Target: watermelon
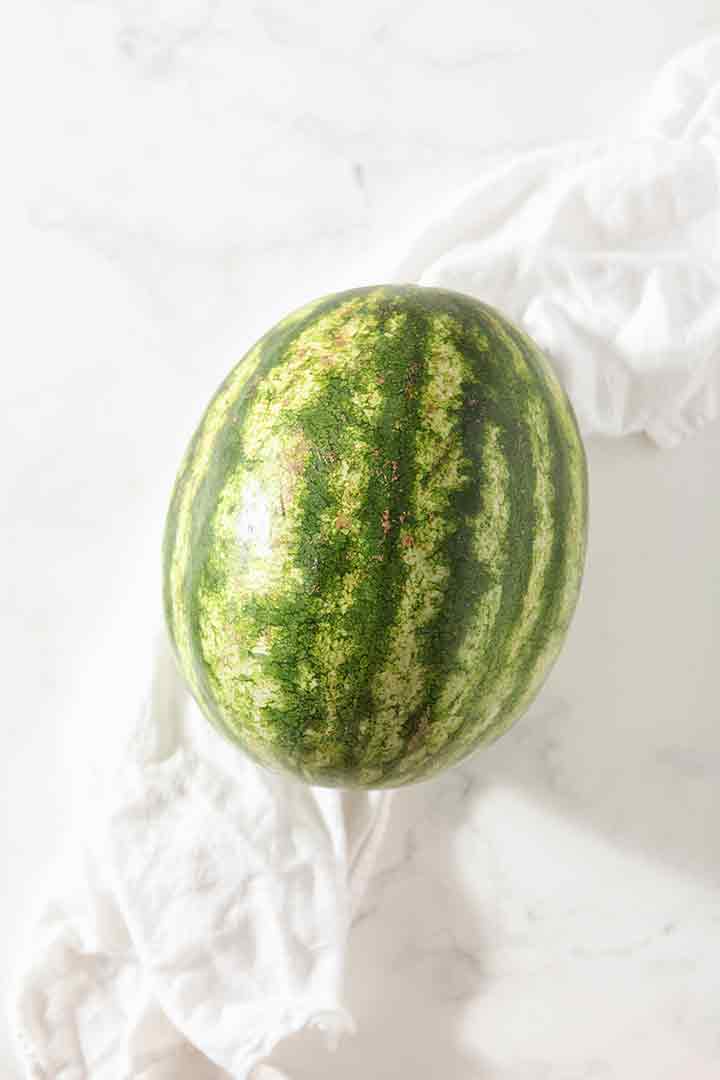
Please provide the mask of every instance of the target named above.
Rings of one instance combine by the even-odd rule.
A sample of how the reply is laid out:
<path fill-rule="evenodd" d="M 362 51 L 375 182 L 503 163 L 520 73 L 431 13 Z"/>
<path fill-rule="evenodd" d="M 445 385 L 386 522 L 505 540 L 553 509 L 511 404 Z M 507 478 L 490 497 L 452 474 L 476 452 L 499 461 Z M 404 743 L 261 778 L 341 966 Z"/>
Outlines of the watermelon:
<path fill-rule="evenodd" d="M 172 496 L 164 539 L 164 604 L 169 631 L 183 674 L 206 717 L 259 763 L 323 786 L 394 787 L 428 778 L 501 735 L 532 701 L 558 655 L 578 597 L 586 548 L 587 476 L 584 451 L 571 406 L 548 361 L 532 341 L 492 308 L 460 293 L 412 286 L 377 286 L 333 294 L 292 313 L 266 334 L 228 376 L 206 410 L 182 462 Z"/>

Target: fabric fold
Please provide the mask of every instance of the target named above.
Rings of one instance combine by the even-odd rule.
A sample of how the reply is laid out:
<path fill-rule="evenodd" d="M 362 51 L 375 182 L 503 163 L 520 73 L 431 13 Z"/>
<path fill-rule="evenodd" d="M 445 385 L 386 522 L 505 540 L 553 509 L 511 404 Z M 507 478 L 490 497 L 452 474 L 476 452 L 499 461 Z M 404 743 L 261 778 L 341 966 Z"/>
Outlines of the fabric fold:
<path fill-rule="evenodd" d="M 641 124 L 628 136 L 548 147 L 502 160 L 462 192 L 419 233 L 395 269 L 394 279 L 459 290 L 498 307 L 527 331 L 550 356 L 572 399 L 583 433 L 616 436 L 644 432 L 661 446 L 672 447 L 716 416 L 720 343 L 720 40 L 713 38 L 677 57 L 659 77 Z"/>
<path fill-rule="evenodd" d="M 360 899 L 387 817 L 390 793 L 313 789 L 293 779 L 259 769 L 209 728 L 182 686 L 163 634 L 159 636 L 150 695 L 111 784 L 99 776 L 88 795 L 93 809 L 83 862 L 75 866 L 71 886 L 45 909 L 36 929 L 34 952 L 22 971 L 14 1012 L 19 1048 L 32 1077 L 95 1077 L 250 1076 L 284 1038 L 311 1026 L 321 1030 L 329 1046 L 355 1025 L 343 1004 L 344 960 L 354 903 Z"/>

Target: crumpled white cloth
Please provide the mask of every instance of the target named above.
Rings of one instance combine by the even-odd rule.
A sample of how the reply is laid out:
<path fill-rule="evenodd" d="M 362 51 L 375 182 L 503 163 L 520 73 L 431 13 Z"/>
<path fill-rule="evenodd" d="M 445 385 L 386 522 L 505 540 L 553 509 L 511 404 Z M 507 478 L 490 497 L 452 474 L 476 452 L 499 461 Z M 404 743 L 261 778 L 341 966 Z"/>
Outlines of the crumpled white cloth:
<path fill-rule="evenodd" d="M 258 769 L 210 729 L 182 687 L 162 636 L 152 663 L 147 703 L 106 769 L 98 761 L 75 865 L 66 868 L 59 897 L 46 905 L 33 929 L 31 953 L 24 958 L 10 1005 L 19 1054 L 32 1080 L 209 1080 L 225 1076 L 269 1080 L 281 1076 L 266 1060 L 287 1034 L 315 1026 L 332 1038 L 353 1027 L 343 1003 L 344 960 L 353 912 L 368 879 L 387 819 L 391 795 L 314 789 Z M 714 374 L 720 342 L 720 39 L 712 39 L 674 60 L 659 79 L 644 120 L 644 134 L 535 151 L 498 164 L 425 229 L 397 268 L 396 279 L 453 287 L 490 301 L 519 322 L 547 349 L 569 391 L 585 431 L 617 435 L 641 430 L 668 447 L 715 415 Z"/>
<path fill-rule="evenodd" d="M 388 792 L 344 792 L 314 788 L 256 767 L 210 728 L 185 690 L 163 632 L 157 641 L 149 694 L 114 766 L 98 769 L 90 786 L 85 849 L 67 877 L 64 895 L 47 906 L 34 930 L 32 952 L 24 965 L 12 1017 L 20 1051 L 30 1077 L 56 1080 L 209 1080 L 229 1075 L 265 1080 L 283 1075 L 261 1063 L 281 1039 L 310 1025 L 322 1029 L 330 1042 L 354 1025 L 342 1002 L 344 957 L 351 920 L 383 832 L 390 796 Z"/>
<path fill-rule="evenodd" d="M 551 357 L 574 405 L 583 432 L 617 436 L 642 431 L 668 448 L 715 416 L 720 329 L 720 38 L 713 38 L 674 59 L 658 79 L 645 113 L 629 136 L 545 148 L 503 160 L 457 196 L 416 238 L 396 269 L 394 279 L 456 289 L 494 304 L 525 329 Z"/>

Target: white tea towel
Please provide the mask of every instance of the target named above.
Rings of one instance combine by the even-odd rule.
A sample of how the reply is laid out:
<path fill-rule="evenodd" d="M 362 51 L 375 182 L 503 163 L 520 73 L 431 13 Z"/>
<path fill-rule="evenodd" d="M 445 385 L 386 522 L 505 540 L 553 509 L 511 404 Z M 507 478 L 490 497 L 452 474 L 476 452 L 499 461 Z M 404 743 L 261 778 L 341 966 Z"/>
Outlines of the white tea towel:
<path fill-rule="evenodd" d="M 354 1026 L 342 1003 L 344 955 L 353 910 L 362 893 L 384 828 L 390 792 L 345 792 L 311 787 L 256 767 L 210 728 L 184 689 L 163 632 L 158 639 L 148 699 L 123 749 L 108 769 L 97 762 L 89 796 L 86 844 L 63 895 L 48 905 L 34 931 L 32 952 L 24 966 L 12 1017 L 22 1057 L 32 1078 L 179 1080 L 228 1076 L 273 1080 L 266 1067 L 255 1068 L 284 1037 L 311 1025 L 323 1030 L 330 1042 Z"/>
<path fill-rule="evenodd" d="M 13 1017 L 21 1056 L 33 1080 L 186 1080 L 227 1076 L 271 1080 L 279 1074 L 264 1062 L 286 1035 L 315 1025 L 332 1037 L 353 1027 L 343 1004 L 343 970 L 352 912 L 368 878 L 387 818 L 390 795 L 317 790 L 257 769 L 208 727 L 187 695 L 161 642 L 156 653 L 149 701 L 131 735 L 113 752 L 95 755 L 91 808 L 71 883 L 43 910 L 13 996 Z M 720 182 L 720 41 L 711 41 L 675 60 L 658 82 L 641 135 L 537 151 L 499 164 L 424 229 L 395 277 L 457 288 L 490 301 L 524 325 L 555 360 L 586 432 L 617 434 L 645 430 L 662 445 L 671 445 L 715 414 L 713 375 L 720 344 Z"/>
<path fill-rule="evenodd" d="M 714 38 L 676 58 L 658 80 L 638 134 L 547 148 L 503 160 L 459 195 L 423 229 L 395 271 L 394 279 L 456 289 L 493 304 L 521 325 L 548 352 L 574 404 L 584 434 L 620 435 L 643 431 L 663 446 L 671 446 L 716 415 L 717 376 L 720 336 L 720 39 Z"/>

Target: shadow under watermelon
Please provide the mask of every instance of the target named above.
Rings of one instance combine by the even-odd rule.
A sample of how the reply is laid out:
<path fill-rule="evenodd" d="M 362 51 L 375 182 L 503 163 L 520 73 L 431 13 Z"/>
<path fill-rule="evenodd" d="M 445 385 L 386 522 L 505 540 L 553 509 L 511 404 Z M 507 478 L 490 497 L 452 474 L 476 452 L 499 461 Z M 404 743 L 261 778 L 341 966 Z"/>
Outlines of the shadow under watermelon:
<path fill-rule="evenodd" d="M 602 970 L 619 989 L 627 976 L 653 981 L 673 998 L 672 971 L 692 958 L 703 939 L 702 920 L 720 881 L 716 833 L 720 771 L 717 676 L 720 629 L 720 500 L 707 497 L 717 489 L 720 431 L 716 425 L 671 453 L 660 453 L 640 439 L 590 442 L 589 451 L 592 501 L 589 557 L 583 593 L 565 649 L 544 690 L 525 718 L 496 744 L 434 781 L 397 792 L 385 848 L 351 936 L 348 1003 L 358 1023 L 358 1037 L 345 1039 L 331 1058 L 288 1047 L 287 1066 L 295 1080 L 329 1077 L 430 1080 L 493 1080 L 540 1075 L 562 1056 L 567 1015 L 577 1018 L 594 1002 L 594 981 Z M 714 938 L 709 929 L 701 962 Z"/>

